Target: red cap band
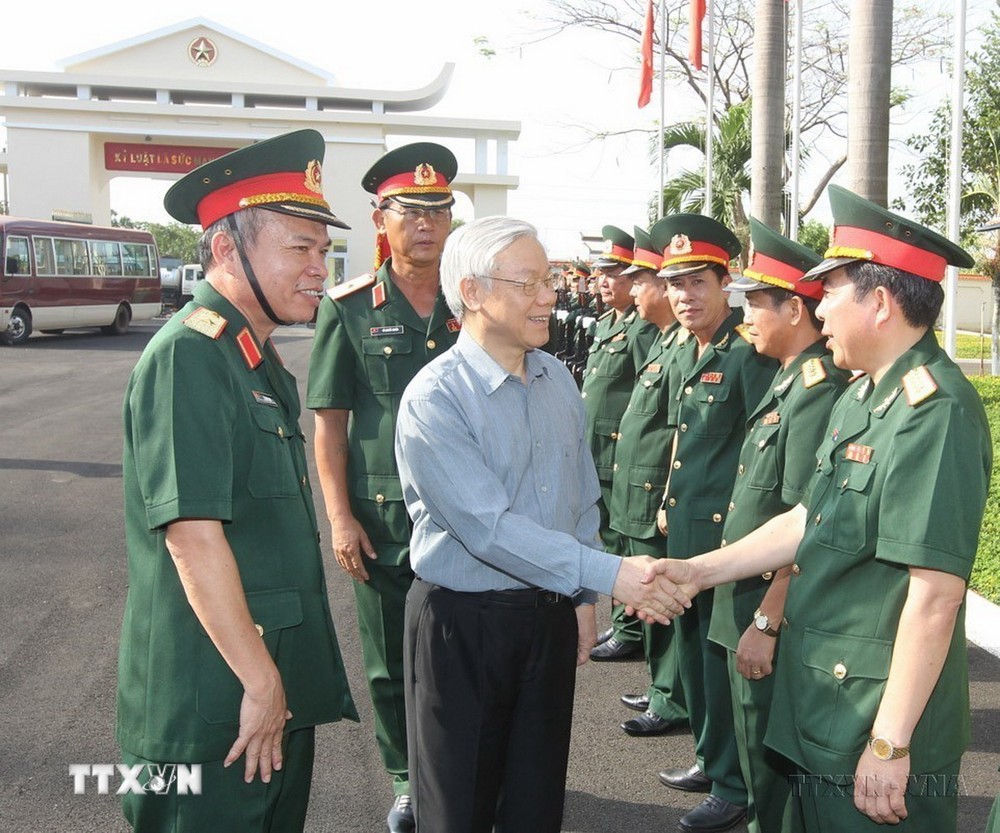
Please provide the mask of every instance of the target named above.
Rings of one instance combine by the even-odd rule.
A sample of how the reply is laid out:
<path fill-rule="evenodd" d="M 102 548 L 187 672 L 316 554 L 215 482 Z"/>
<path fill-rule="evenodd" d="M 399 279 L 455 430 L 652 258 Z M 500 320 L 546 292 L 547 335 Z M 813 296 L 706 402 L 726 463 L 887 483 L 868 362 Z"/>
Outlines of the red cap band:
<path fill-rule="evenodd" d="M 242 180 L 209 193 L 198 203 L 197 212 L 202 227 L 206 228 L 219 219 L 242 209 L 282 202 L 296 202 L 317 205 L 329 210 L 329 206 L 321 194 L 308 188 L 302 171 L 274 173 Z"/>
<path fill-rule="evenodd" d="M 662 258 L 659 252 L 636 248 L 632 262 L 633 266 L 644 268 L 651 270 L 656 271 L 660 268 L 659 264 Z"/>
<path fill-rule="evenodd" d="M 752 261 L 744 271 L 745 275 L 755 280 L 788 290 L 807 297 L 818 299 L 822 296 L 822 282 L 800 282 L 804 272 L 797 268 L 780 260 L 755 251 Z"/>
<path fill-rule="evenodd" d="M 857 256 L 863 259 L 902 270 L 932 281 L 939 282 L 943 280 L 948 261 L 942 256 L 891 237 L 867 229 L 845 226 L 836 226 L 834 230 L 833 244 L 827 252 L 826 257 L 849 256 L 845 254 L 837 254 L 837 249 L 848 249 L 863 250 L 867 257 Z"/>
<path fill-rule="evenodd" d="M 384 199 L 399 194 L 428 193 L 452 193 L 449 184 L 445 177 L 428 166 L 424 178 L 418 185 L 418 174 L 412 171 L 395 175 L 384 181 L 378 188 L 376 192 L 377 199 L 380 203 Z M 429 176 L 433 170 L 433 181 Z"/>
<path fill-rule="evenodd" d="M 690 251 L 682 253 L 672 253 L 669 247 L 663 252 L 661 269 L 667 266 L 681 263 L 705 261 L 728 265 L 731 258 L 726 250 L 707 242 L 690 240 Z"/>

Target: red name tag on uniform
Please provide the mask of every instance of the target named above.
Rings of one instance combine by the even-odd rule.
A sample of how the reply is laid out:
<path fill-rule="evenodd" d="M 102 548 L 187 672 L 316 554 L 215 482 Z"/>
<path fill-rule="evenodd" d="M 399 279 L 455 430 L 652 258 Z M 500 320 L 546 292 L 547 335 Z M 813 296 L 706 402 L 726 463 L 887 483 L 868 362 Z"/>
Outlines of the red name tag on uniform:
<path fill-rule="evenodd" d="M 847 460 L 866 464 L 870 462 L 873 452 L 873 448 L 868 446 L 853 443 L 849 443 L 845 452 L 845 459 Z"/>
<path fill-rule="evenodd" d="M 715 384 L 720 384 L 723 379 L 723 372 L 706 372 L 701 375 L 700 380 L 702 383 Z"/>

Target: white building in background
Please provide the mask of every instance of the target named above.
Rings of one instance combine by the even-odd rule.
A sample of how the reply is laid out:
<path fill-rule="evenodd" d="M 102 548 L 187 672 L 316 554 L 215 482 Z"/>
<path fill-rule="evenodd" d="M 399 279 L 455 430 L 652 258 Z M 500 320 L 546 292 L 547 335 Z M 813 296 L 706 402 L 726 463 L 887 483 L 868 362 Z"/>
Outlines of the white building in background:
<path fill-rule="evenodd" d="M 360 186 L 361 175 L 389 147 L 420 139 L 438 141 L 455 151 L 461 165 L 453 188 L 469 197 L 475 217 L 506 213 L 508 190 L 518 187 L 518 178 L 508 174 L 508 147 L 520 135 L 520 122 L 432 116 L 420 113 L 445 97 L 455 66 L 446 63 L 437 78 L 422 88 L 404 91 L 344 88 L 330 74 L 200 17 L 66 59 L 62 72 L 0 71 L 0 115 L 7 129 L 7 147 L 0 160 L 10 215 L 44 219 L 67 219 L 106 225 L 111 221 L 110 181 L 118 176 L 175 179 L 205 160 L 206 149 L 232 149 L 294 129 L 315 128 L 325 137 L 324 192 L 334 211 L 352 227 L 350 231 L 337 230 L 330 275 L 356 274 L 370 269 L 374 243 L 369 196 Z M 471 170 L 463 168 L 463 160 L 473 160 Z"/>

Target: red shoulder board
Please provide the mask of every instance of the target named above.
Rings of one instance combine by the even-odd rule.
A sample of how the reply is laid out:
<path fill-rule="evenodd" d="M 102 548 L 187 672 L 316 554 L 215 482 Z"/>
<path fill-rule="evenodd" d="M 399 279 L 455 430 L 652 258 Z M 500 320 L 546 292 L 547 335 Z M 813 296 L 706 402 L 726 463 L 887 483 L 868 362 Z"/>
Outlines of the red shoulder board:
<path fill-rule="evenodd" d="M 254 370 L 261 364 L 263 357 L 252 334 L 247 327 L 244 327 L 236 337 L 236 342 L 243 356 L 245 362 L 249 370 Z"/>

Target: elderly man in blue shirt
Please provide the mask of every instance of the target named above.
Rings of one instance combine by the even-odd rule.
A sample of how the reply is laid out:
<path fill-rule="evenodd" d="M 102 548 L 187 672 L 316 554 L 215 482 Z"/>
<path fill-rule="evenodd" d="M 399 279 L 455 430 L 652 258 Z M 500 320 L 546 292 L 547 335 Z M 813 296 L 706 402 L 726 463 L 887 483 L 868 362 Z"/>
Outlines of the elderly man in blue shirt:
<path fill-rule="evenodd" d="M 576 385 L 562 363 L 539 349 L 548 339 L 548 322 L 556 297 L 547 256 L 532 225 L 508 217 L 478 219 L 454 231 L 445 248 L 441 269 L 442 292 L 462 328 L 457 345 L 422 369 L 404 392 L 397 424 L 396 451 L 405 501 L 414 523 L 410 558 L 417 577 L 406 599 L 405 674 L 411 783 L 418 828 L 431 831 L 559 831 L 562 817 L 576 666 L 586 662 L 596 634 L 594 606 L 598 593 L 609 594 L 663 622 L 681 609 L 662 584 L 641 584 L 648 556 L 623 558 L 602 551 L 599 536 L 599 484 L 584 430 L 584 413 Z"/>

